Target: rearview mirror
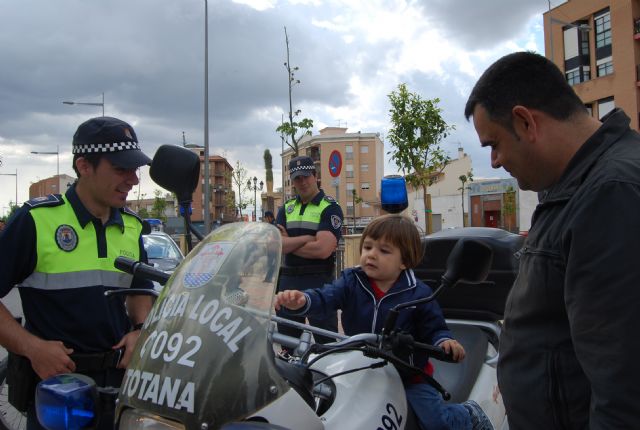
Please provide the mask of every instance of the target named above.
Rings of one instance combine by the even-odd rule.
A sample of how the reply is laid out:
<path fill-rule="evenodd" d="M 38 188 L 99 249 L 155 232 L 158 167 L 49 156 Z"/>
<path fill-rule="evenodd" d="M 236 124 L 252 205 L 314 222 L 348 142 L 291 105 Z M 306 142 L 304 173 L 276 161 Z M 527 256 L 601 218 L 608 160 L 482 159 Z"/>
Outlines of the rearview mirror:
<path fill-rule="evenodd" d="M 197 186 L 200 169 L 200 161 L 198 155 L 187 149 L 179 146 L 171 145 L 162 145 L 156 152 L 153 158 L 149 173 L 153 181 L 167 190 L 176 194 L 179 203 L 192 201 L 192 195 Z"/>

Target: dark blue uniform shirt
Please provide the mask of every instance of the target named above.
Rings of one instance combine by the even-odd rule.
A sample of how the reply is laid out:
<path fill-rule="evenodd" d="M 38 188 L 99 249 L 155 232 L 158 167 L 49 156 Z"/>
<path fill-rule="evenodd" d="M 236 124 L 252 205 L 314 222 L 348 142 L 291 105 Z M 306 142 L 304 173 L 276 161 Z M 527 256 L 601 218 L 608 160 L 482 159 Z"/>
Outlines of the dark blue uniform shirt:
<path fill-rule="evenodd" d="M 108 298 L 104 297 L 105 286 L 97 285 L 90 288 L 79 288 L 50 291 L 31 288 L 19 288 L 27 330 L 46 340 L 59 340 L 77 352 L 101 352 L 110 350 L 130 329 L 130 322 L 127 316 L 123 297 L 114 297 Z M 4 297 L 15 286 L 23 281 L 34 271 L 37 259 L 36 250 L 36 231 L 34 221 L 30 214 L 31 205 L 25 205 L 16 212 L 0 235 L 0 297 Z M 124 209 L 112 209 L 109 220 L 103 225 L 101 221 L 89 213 L 80 200 L 73 185 L 67 190 L 66 195 L 81 225 L 86 226 L 89 222 L 93 223 L 96 233 L 97 257 L 106 256 L 107 244 L 105 230 L 109 225 L 117 225 L 124 228 L 123 215 Z M 134 278 L 131 288 L 153 288 L 152 282 Z M 139 243 L 141 260 L 146 262 L 147 258 L 141 237 Z M 64 219 L 59 222 L 64 225 Z"/>

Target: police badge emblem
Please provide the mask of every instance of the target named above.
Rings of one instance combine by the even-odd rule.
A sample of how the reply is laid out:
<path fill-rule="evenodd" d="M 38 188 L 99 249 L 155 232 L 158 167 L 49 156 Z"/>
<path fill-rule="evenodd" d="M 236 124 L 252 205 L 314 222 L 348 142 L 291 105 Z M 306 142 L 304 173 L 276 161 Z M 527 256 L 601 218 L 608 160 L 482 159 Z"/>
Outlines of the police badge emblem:
<path fill-rule="evenodd" d="M 290 214 L 294 211 L 295 204 L 291 204 L 293 205 L 289 205 L 286 210 L 287 213 Z"/>
<path fill-rule="evenodd" d="M 337 230 L 338 229 L 342 226 L 342 222 L 339 216 L 335 215 L 331 215 L 331 224 L 333 228 Z"/>
<path fill-rule="evenodd" d="M 56 243 L 60 249 L 66 252 L 70 252 L 74 250 L 77 246 L 78 242 L 78 236 L 75 230 L 71 226 L 67 225 L 60 225 L 56 230 L 55 235 Z"/>

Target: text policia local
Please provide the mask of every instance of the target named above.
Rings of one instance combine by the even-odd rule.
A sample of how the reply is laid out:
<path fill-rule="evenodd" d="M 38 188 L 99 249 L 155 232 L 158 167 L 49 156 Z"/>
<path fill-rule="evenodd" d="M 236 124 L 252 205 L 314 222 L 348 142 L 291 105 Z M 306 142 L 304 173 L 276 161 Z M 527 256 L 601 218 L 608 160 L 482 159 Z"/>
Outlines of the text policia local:
<path fill-rule="evenodd" d="M 158 322 L 157 326 L 174 327 L 175 333 L 168 330 L 158 329 L 151 331 L 143 342 L 139 352 L 139 360 L 156 360 L 190 368 L 194 367 L 203 342 L 201 337 L 197 335 L 184 336 L 179 330 L 183 324 L 161 324 L 167 320 L 186 319 L 183 323 L 191 321 L 205 327 L 220 338 L 233 355 L 238 349 L 238 343 L 252 330 L 242 317 L 234 314 L 234 307 L 223 305 L 217 298 L 205 302 L 205 294 L 200 295 L 193 301 L 188 291 L 175 295 L 170 295 L 154 308 L 145 323 L 145 329 Z M 127 370 L 121 392 L 126 396 L 168 407 L 193 413 L 195 400 L 195 382 L 137 369 L 134 367 Z"/>

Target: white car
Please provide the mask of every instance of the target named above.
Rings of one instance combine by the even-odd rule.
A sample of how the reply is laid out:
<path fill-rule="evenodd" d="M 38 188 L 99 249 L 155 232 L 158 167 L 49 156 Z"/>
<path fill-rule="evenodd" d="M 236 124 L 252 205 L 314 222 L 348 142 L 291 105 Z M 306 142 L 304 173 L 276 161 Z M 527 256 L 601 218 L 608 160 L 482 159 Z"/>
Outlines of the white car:
<path fill-rule="evenodd" d="M 154 231 L 150 233 L 143 235 L 143 241 L 149 264 L 166 273 L 172 274 L 177 266 L 181 263 L 184 257 L 179 247 L 169 235 L 163 232 Z M 154 288 L 159 291 L 163 288 L 154 280 Z"/>

